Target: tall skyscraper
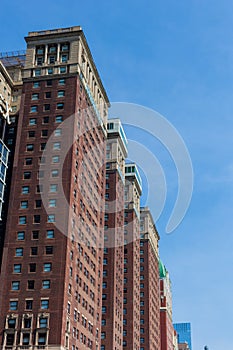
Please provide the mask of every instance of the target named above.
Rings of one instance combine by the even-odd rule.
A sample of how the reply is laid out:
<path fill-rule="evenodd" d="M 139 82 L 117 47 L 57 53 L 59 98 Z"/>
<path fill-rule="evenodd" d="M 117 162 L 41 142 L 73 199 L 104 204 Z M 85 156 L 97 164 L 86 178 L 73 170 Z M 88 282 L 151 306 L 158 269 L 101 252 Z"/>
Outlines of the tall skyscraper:
<path fill-rule="evenodd" d="M 27 45 L 26 61 L 22 71 L 23 79 L 21 102 L 13 167 L 12 181 L 3 254 L 3 261 L 0 282 L 0 343 L 3 349 L 29 348 L 64 349 L 100 349 L 100 340 L 102 296 L 102 255 L 103 237 L 105 178 L 105 148 L 108 99 L 95 65 L 82 29 L 77 27 L 29 33 L 26 39 Z"/>
<path fill-rule="evenodd" d="M 174 330 L 172 322 L 172 298 L 171 283 L 170 279 L 169 274 L 162 262 L 161 263 L 161 259 L 159 263 L 160 286 L 160 319 L 161 341 L 161 350 L 173 350 L 173 342 Z"/>
<path fill-rule="evenodd" d="M 176 323 L 174 324 L 174 328 L 177 332 L 178 336 L 178 343 L 183 343 L 187 342 L 189 346 L 190 350 L 192 350 L 191 337 L 191 323 L 187 323 L 187 322 L 185 323 Z"/>
<path fill-rule="evenodd" d="M 142 191 L 142 181 L 138 170 L 136 164 L 130 163 L 125 165 L 125 200 L 124 223 L 124 277 L 123 322 L 123 348 L 129 350 L 140 350 L 140 198 Z"/>
<path fill-rule="evenodd" d="M 159 282 L 159 254 L 158 247 L 159 235 L 156 228 L 149 208 L 141 208 L 140 215 L 140 237 L 141 235 L 140 244 L 140 350 L 160 350 L 160 305 Z"/>
<path fill-rule="evenodd" d="M 1 112 L 0 123 L 0 138 L 2 143 L 1 152 L 8 154 L 1 158 L 1 175 L 0 184 L 1 188 L 0 195 L 0 206 L 1 216 L 0 225 L 0 272 L 1 270 L 2 254 L 4 241 L 9 200 L 9 196 L 11 185 L 12 168 L 13 164 L 17 127 L 22 89 L 22 75 L 21 77 L 22 68 L 25 63 L 25 52 L 14 52 L 10 53 L 4 53 L 0 54 L 0 108 Z M 4 157 L 5 162 L 3 160 Z"/>
<path fill-rule="evenodd" d="M 102 331 L 101 335 L 102 341 L 101 350 L 109 350 L 107 349 L 121 350 L 123 345 L 123 284 L 124 274 L 123 270 L 124 264 L 124 201 L 125 173 L 125 159 L 127 155 L 127 140 L 123 128 L 119 119 L 110 119 L 107 124 L 108 136 L 106 150 L 106 191 L 105 196 L 106 200 L 105 211 L 104 255 L 103 264 L 103 292 L 102 296 L 103 300 L 102 311 Z"/>

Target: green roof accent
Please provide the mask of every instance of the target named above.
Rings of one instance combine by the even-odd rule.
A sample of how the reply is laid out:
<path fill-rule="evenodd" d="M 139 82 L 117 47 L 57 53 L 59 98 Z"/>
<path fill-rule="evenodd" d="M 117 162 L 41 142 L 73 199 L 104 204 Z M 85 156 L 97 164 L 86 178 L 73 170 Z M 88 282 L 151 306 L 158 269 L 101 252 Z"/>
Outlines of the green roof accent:
<path fill-rule="evenodd" d="M 159 262 L 159 272 L 160 278 L 165 278 L 167 273 L 166 270 L 165 266 L 164 265 L 160 259 Z"/>

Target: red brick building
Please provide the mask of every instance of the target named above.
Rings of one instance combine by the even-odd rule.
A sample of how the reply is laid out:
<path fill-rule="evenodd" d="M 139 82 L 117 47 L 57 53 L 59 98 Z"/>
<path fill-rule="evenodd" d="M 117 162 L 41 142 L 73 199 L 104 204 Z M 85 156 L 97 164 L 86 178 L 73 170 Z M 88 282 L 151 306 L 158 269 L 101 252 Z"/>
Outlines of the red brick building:
<path fill-rule="evenodd" d="M 39 349 L 100 349 L 102 293 L 102 255 L 103 237 L 105 178 L 105 148 L 108 99 L 93 60 L 83 32 L 80 27 L 68 28 L 29 33 L 26 39 L 27 45 L 26 63 L 23 69 L 23 83 L 20 109 L 7 223 L 0 280 L 0 344 L 3 349 L 30 348 Z"/>
<path fill-rule="evenodd" d="M 161 350 L 174 350 L 174 329 L 172 321 L 172 304 L 171 283 L 169 274 L 162 262 L 160 260 L 159 264 L 160 278 L 160 299 L 161 303 L 160 310 L 160 318 L 161 340 Z"/>
<path fill-rule="evenodd" d="M 110 119 L 107 124 L 108 134 L 106 156 L 107 160 L 106 167 L 106 187 L 105 224 L 104 247 L 103 269 L 102 312 L 102 317 L 101 350 L 107 350 L 112 349 L 117 350 L 121 350 L 123 345 L 123 284 L 124 274 L 123 270 L 124 264 L 124 199 L 125 173 L 125 159 L 127 155 L 127 141 L 121 123 L 119 119 Z"/>
<path fill-rule="evenodd" d="M 140 198 L 142 191 L 142 182 L 136 165 L 131 163 L 126 165 L 125 170 L 125 190 L 124 235 L 124 297 L 123 301 L 124 305 L 123 310 L 123 349 L 132 350 L 140 350 Z"/>
<path fill-rule="evenodd" d="M 159 256 L 158 247 L 159 235 L 157 231 L 151 214 L 149 208 L 141 208 L 140 215 L 140 237 L 141 235 L 140 244 L 140 350 L 160 350 L 160 303 L 159 280 Z"/>

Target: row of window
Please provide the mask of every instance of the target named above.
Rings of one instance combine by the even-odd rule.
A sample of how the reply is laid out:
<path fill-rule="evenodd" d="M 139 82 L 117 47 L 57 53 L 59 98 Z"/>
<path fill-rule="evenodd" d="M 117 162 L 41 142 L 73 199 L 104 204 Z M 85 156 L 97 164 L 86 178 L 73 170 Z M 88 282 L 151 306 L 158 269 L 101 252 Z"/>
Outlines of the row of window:
<path fill-rule="evenodd" d="M 39 99 L 40 95 L 38 94 L 40 93 L 33 93 L 31 96 L 31 100 L 34 101 L 40 100 Z M 58 98 L 65 97 L 65 90 L 61 90 L 57 91 L 57 96 Z M 50 91 L 48 91 L 44 93 L 44 98 L 48 99 L 52 97 L 52 92 Z"/>
<path fill-rule="evenodd" d="M 29 118 L 29 126 L 33 126 L 37 125 L 37 119 L 35 118 Z M 63 120 L 63 116 L 61 115 L 57 115 L 59 116 L 55 116 L 55 123 L 61 123 Z M 49 116 L 46 116 L 42 118 L 42 124 L 48 124 L 49 122 Z"/>
<path fill-rule="evenodd" d="M 40 316 L 38 318 L 38 328 L 44 328 L 48 327 L 48 317 Z M 6 328 L 16 328 L 17 326 L 17 318 L 15 317 L 10 317 L 12 318 L 8 318 L 6 322 Z M 31 328 L 32 326 L 32 317 L 27 316 L 23 318 L 22 323 L 22 328 Z M 43 309 L 44 310 L 49 308 L 49 300 L 47 299 L 41 299 L 41 305 L 40 303 L 41 309 Z M 26 305 L 27 307 L 28 303 L 32 302 L 32 300 L 26 300 Z M 14 303 L 17 301 L 12 301 L 9 303 Z M 24 308 L 27 310 L 28 310 L 26 307 Z"/>
<path fill-rule="evenodd" d="M 61 54 L 59 59 L 58 57 L 57 59 L 57 55 L 50 54 L 48 57 L 48 64 L 55 64 L 57 62 L 63 63 L 67 63 L 69 58 L 69 55 L 67 54 Z M 44 64 L 44 57 L 42 56 L 38 56 L 36 59 L 36 63 L 39 67 L 40 66 Z M 50 71 L 48 68 L 48 72 Z M 48 74 L 50 74 L 49 72 Z M 60 61 L 57 61 L 58 60 Z"/>
<path fill-rule="evenodd" d="M 29 208 L 29 204 L 28 200 L 24 200 L 20 202 L 20 209 L 27 209 Z M 55 199 L 49 199 L 48 203 L 48 207 L 53 208 L 51 207 L 56 207 L 57 205 L 57 200 Z M 42 206 L 42 200 L 35 200 L 35 206 L 34 206 L 37 210 L 37 208 L 41 208 Z"/>
<path fill-rule="evenodd" d="M 17 240 L 20 241 L 24 241 L 25 239 L 25 231 L 18 231 L 17 234 Z M 49 239 L 53 239 L 54 237 L 54 230 L 52 229 L 46 231 L 46 238 Z M 38 240 L 39 238 L 39 231 L 35 230 L 37 231 L 32 231 L 31 238 L 34 240 Z"/>
<path fill-rule="evenodd" d="M 59 66 L 57 70 L 56 68 L 56 73 L 60 74 L 64 74 L 67 73 L 67 67 L 65 66 L 60 66 L 60 68 Z M 41 68 L 38 68 L 34 69 L 33 73 L 34 77 L 38 77 L 42 75 L 43 70 Z M 55 73 L 55 69 L 52 67 L 50 67 L 46 69 L 46 73 L 49 75 L 51 75 Z"/>
<path fill-rule="evenodd" d="M 35 88 L 33 89 L 40 88 L 40 83 L 42 82 L 38 81 L 34 81 L 36 82 L 33 82 L 33 86 L 31 87 Z M 66 80 L 63 78 L 62 78 L 58 80 L 58 85 L 62 85 L 61 86 L 66 84 Z M 53 83 L 53 80 L 46 80 L 46 86 L 48 87 L 52 87 Z"/>
<path fill-rule="evenodd" d="M 12 291 L 16 291 L 20 290 L 20 281 L 12 281 L 11 285 L 11 289 Z M 49 280 L 43 280 L 42 283 L 41 288 L 44 289 L 50 289 L 51 285 L 51 281 Z M 35 267 L 34 270 L 36 271 Z"/>
<path fill-rule="evenodd" d="M 48 310 L 49 308 L 49 299 L 44 299 L 44 298 L 40 300 L 40 309 L 44 310 Z M 18 310 L 18 300 L 10 300 L 9 306 L 9 310 L 11 311 L 15 311 Z M 29 299 L 31 300 L 25 300 L 25 310 L 32 310 L 33 308 L 33 300 Z M 13 328 L 12 322 L 10 323 L 11 327 L 9 328 Z M 33 288 L 27 288 L 30 289 L 35 289 Z"/>
<path fill-rule="evenodd" d="M 51 272 L 52 270 L 52 263 L 48 262 L 43 264 L 43 272 Z M 22 273 L 22 264 L 14 264 L 13 267 L 13 273 Z M 29 267 L 29 272 L 37 272 L 37 267 L 36 263 L 30 263 L 28 267 Z"/>
<path fill-rule="evenodd" d="M 26 225 L 27 223 L 27 216 L 19 216 L 18 220 L 18 224 L 22 225 Z M 55 214 L 48 214 L 47 217 L 47 223 L 55 223 Z M 37 224 L 41 222 L 41 216 L 39 215 L 34 215 L 33 218 L 33 223 Z"/>
<path fill-rule="evenodd" d="M 60 150 L 61 148 L 61 143 L 59 142 L 54 142 L 53 145 L 53 150 Z M 31 152 L 34 151 L 34 144 L 27 144 L 26 146 L 26 150 L 27 152 Z M 41 151 L 45 150 L 46 144 L 47 143 L 41 143 L 40 145 L 40 149 Z M 59 128 L 58 130 L 60 132 L 61 132 Z M 60 133 L 59 137 L 61 135 Z M 34 135 L 33 137 L 35 137 Z"/>
<path fill-rule="evenodd" d="M 46 246 L 45 245 L 44 250 L 45 255 L 52 255 L 54 251 L 53 246 Z M 22 257 L 24 253 L 24 248 L 20 247 L 16 248 L 15 249 L 15 256 L 18 257 Z M 35 247 L 31 247 L 30 250 L 30 255 L 33 256 L 37 256 L 38 254 L 38 248 L 36 245 Z"/>
<path fill-rule="evenodd" d="M 30 113 L 37 113 L 38 111 L 39 106 L 38 105 L 34 105 L 30 107 Z M 56 109 L 59 110 L 64 109 L 64 102 L 60 102 L 56 104 Z M 50 104 L 44 104 L 43 109 L 43 111 L 50 111 Z"/>
<path fill-rule="evenodd" d="M 26 185 L 22 186 L 21 190 L 21 194 L 29 194 L 30 192 L 30 186 Z M 49 192 L 54 193 L 56 193 L 58 190 L 58 185 L 56 184 L 50 184 L 49 188 Z M 37 185 L 36 190 L 37 193 L 42 193 L 43 189 L 42 185 Z M 53 173 L 53 175 L 55 174 L 57 173 Z M 57 176 L 53 176 L 51 177 L 55 177 Z"/>

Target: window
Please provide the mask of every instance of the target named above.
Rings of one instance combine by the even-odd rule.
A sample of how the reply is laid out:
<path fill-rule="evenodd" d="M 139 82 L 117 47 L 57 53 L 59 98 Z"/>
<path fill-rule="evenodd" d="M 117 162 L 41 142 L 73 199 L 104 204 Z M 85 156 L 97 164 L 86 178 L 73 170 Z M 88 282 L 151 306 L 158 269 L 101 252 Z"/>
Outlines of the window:
<path fill-rule="evenodd" d="M 19 219 L 19 224 L 26 224 L 26 216 L 20 216 Z"/>
<path fill-rule="evenodd" d="M 22 342 L 24 346 L 25 346 L 29 345 L 30 341 L 30 333 L 23 333 L 23 338 Z"/>
<path fill-rule="evenodd" d="M 55 56 L 49 56 L 49 64 L 54 64 L 56 59 Z"/>
<path fill-rule="evenodd" d="M 102 313 L 105 314 L 107 310 L 106 306 L 102 306 Z"/>
<path fill-rule="evenodd" d="M 33 304 L 33 300 L 26 300 L 25 303 L 25 309 L 28 310 L 32 310 Z"/>
<path fill-rule="evenodd" d="M 18 308 L 18 301 L 10 301 L 9 309 L 12 310 L 17 310 Z"/>
<path fill-rule="evenodd" d="M 34 290 L 35 282 L 34 280 L 28 280 L 27 287 L 29 290 Z"/>
<path fill-rule="evenodd" d="M 64 67 L 60 67 L 60 73 L 62 74 L 66 73 L 67 70 L 65 66 Z"/>
<path fill-rule="evenodd" d="M 43 268 L 44 272 L 51 272 L 52 268 L 52 263 L 44 263 L 44 270 Z"/>
<path fill-rule="evenodd" d="M 48 68 L 47 71 L 48 75 L 54 74 L 52 73 L 54 72 L 53 68 Z"/>
<path fill-rule="evenodd" d="M 29 121 L 29 125 L 32 126 L 37 124 L 37 122 L 35 118 L 30 118 Z"/>
<path fill-rule="evenodd" d="M 57 123 L 61 123 L 63 120 L 63 116 L 61 115 L 59 115 L 55 117 L 55 122 Z"/>
<path fill-rule="evenodd" d="M 56 199 L 50 199 L 49 202 L 49 207 L 56 207 Z"/>
<path fill-rule="evenodd" d="M 38 106 L 31 106 L 30 111 L 32 113 L 36 113 L 38 110 Z"/>
<path fill-rule="evenodd" d="M 40 215 L 34 215 L 34 219 L 33 223 L 37 223 L 35 224 L 40 223 Z"/>
<path fill-rule="evenodd" d="M 61 129 L 56 129 L 54 132 L 54 136 L 56 137 L 61 136 L 62 133 Z"/>
<path fill-rule="evenodd" d="M 33 256 L 37 256 L 38 254 L 38 247 L 31 247 L 31 255 Z"/>
<path fill-rule="evenodd" d="M 34 240 L 38 240 L 39 238 L 39 231 L 32 231 L 32 239 Z"/>
<path fill-rule="evenodd" d="M 20 231 L 18 232 L 17 233 L 17 240 L 24 240 L 25 238 L 25 232 L 24 231 Z"/>
<path fill-rule="evenodd" d="M 50 46 L 49 49 L 49 53 L 56 53 L 57 51 L 57 47 L 55 46 Z"/>
<path fill-rule="evenodd" d="M 42 289 L 50 289 L 50 280 L 43 280 L 42 283 Z"/>
<path fill-rule="evenodd" d="M 36 263 L 30 263 L 29 266 L 29 272 L 36 272 Z"/>
<path fill-rule="evenodd" d="M 40 198 L 39 200 L 35 200 L 35 207 L 37 208 L 41 208 L 42 202 L 42 201 Z"/>
<path fill-rule="evenodd" d="M 65 95 L 65 91 L 64 90 L 60 90 L 59 92 L 58 90 L 57 97 L 64 97 Z"/>
<path fill-rule="evenodd" d="M 45 104 L 44 107 L 44 111 L 49 111 L 50 109 L 50 104 Z"/>
<path fill-rule="evenodd" d="M 60 142 L 56 142 L 54 143 L 53 144 L 53 150 L 60 150 L 61 148 L 61 143 Z"/>
<path fill-rule="evenodd" d="M 61 62 L 63 63 L 67 63 L 68 59 L 68 55 L 66 54 L 62 54 L 61 57 Z"/>
<path fill-rule="evenodd" d="M 42 299 L 41 302 L 41 309 L 48 309 L 49 307 L 49 300 L 47 299 Z"/>
<path fill-rule="evenodd" d="M 51 98 L 51 92 L 49 91 L 50 92 L 45 92 L 45 98 Z"/>
<path fill-rule="evenodd" d="M 42 130 L 41 133 L 42 138 L 43 137 L 47 137 L 48 135 L 48 130 L 46 129 L 47 130 Z"/>
<path fill-rule="evenodd" d="M 30 179 L 31 177 L 31 172 L 24 172 L 24 174 L 23 178 L 26 179 Z"/>
<path fill-rule="evenodd" d="M 31 328 L 32 323 L 32 319 L 30 318 L 24 318 L 24 328 Z"/>
<path fill-rule="evenodd" d="M 56 184 L 50 184 L 50 192 L 55 193 L 56 193 L 58 189 L 58 185 Z"/>
<path fill-rule="evenodd" d="M 47 230 L 47 238 L 49 239 L 53 239 L 54 237 L 54 230 Z"/>
<path fill-rule="evenodd" d="M 49 118 L 50 117 L 46 116 L 44 117 L 43 118 L 43 124 L 48 124 L 49 122 Z"/>
<path fill-rule="evenodd" d="M 40 149 L 41 151 L 45 150 L 46 146 L 46 143 L 41 143 L 40 145 Z"/>
<path fill-rule="evenodd" d="M 24 164 L 27 165 L 32 165 L 32 158 L 25 158 L 25 160 Z"/>
<path fill-rule="evenodd" d="M 34 100 L 38 100 L 39 98 L 39 94 L 37 93 L 33 93 L 32 96 L 32 98 L 30 99 Z"/>
<path fill-rule="evenodd" d="M 22 189 L 21 193 L 24 194 L 28 194 L 29 192 L 29 186 L 22 186 Z"/>
<path fill-rule="evenodd" d="M 26 147 L 26 151 L 33 151 L 34 149 L 34 145 L 32 144 L 27 144 Z"/>
<path fill-rule="evenodd" d="M 18 281 L 12 281 L 11 288 L 12 290 L 16 291 L 20 289 L 20 282 Z"/>
<path fill-rule="evenodd" d="M 60 157 L 58 156 L 53 156 L 52 159 L 52 163 L 59 163 L 60 161 Z"/>
<path fill-rule="evenodd" d="M 44 333 L 39 333 L 38 336 L 38 343 L 39 347 L 41 345 L 46 345 L 46 334 Z"/>
<path fill-rule="evenodd" d="M 28 201 L 21 201 L 20 206 L 21 209 L 27 209 L 28 207 Z"/>
<path fill-rule="evenodd" d="M 23 255 L 23 248 L 16 248 L 15 251 L 15 256 L 18 257 L 22 257 Z"/>
<path fill-rule="evenodd" d="M 8 328 L 15 329 L 16 327 L 16 318 L 12 318 L 8 319 Z"/>
<path fill-rule="evenodd" d="M 44 58 L 42 57 L 37 57 L 37 58 L 36 62 L 38 66 L 41 66 L 43 64 L 44 60 Z M 39 73 L 38 75 L 40 75 Z"/>
<path fill-rule="evenodd" d="M 45 249 L 45 254 L 48 255 L 52 255 L 53 253 L 53 246 L 46 246 Z"/>
<path fill-rule="evenodd" d="M 59 173 L 58 169 L 55 169 L 51 171 L 51 176 L 54 177 L 58 177 Z"/>
<path fill-rule="evenodd" d="M 59 80 L 58 84 L 61 85 L 65 85 L 65 79 L 59 79 Z"/>
<path fill-rule="evenodd" d="M 21 273 L 22 267 L 22 265 L 20 264 L 14 264 L 14 268 L 13 272 L 16 273 Z"/>
<path fill-rule="evenodd" d="M 64 109 L 64 103 L 57 103 L 57 109 Z"/>
<path fill-rule="evenodd" d="M 34 72 L 34 76 L 36 76 L 36 77 L 41 75 L 41 69 L 35 69 Z M 43 58 L 38 59 L 40 58 L 37 59 L 38 65 L 41 65 L 43 61 Z"/>
<path fill-rule="evenodd" d="M 39 88 L 40 86 L 40 82 L 34 82 L 33 84 L 33 88 Z"/>
<path fill-rule="evenodd" d="M 52 80 L 47 80 L 46 82 L 46 86 L 52 86 Z"/>

